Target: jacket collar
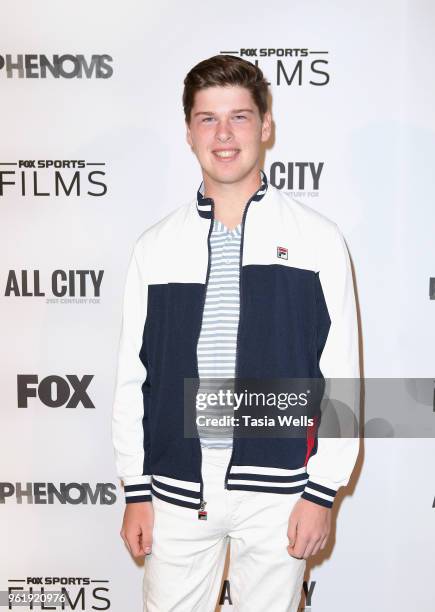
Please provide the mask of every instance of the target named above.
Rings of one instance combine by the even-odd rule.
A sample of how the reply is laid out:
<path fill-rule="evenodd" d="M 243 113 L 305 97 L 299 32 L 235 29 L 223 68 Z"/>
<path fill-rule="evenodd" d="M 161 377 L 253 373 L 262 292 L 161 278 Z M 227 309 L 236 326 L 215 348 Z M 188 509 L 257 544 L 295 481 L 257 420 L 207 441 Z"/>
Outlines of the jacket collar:
<path fill-rule="evenodd" d="M 201 217 L 211 219 L 212 217 L 212 209 L 213 199 L 209 197 L 204 197 L 204 185 L 202 181 L 197 191 L 197 197 L 196 204 L 197 212 Z M 259 189 L 252 195 L 249 201 L 260 201 L 265 194 L 268 188 L 268 182 L 267 177 L 263 170 L 260 168 L 261 178 L 261 185 Z"/>

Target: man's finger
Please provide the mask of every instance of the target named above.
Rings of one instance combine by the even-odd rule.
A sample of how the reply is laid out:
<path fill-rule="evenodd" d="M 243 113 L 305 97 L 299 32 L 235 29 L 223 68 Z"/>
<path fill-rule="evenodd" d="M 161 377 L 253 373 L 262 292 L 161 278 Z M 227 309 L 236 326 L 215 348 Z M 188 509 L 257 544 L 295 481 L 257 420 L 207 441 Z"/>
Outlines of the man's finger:
<path fill-rule="evenodd" d="M 131 555 L 131 549 L 127 539 L 124 532 L 122 531 L 121 530 L 120 534 L 124 543 L 128 549 Z"/>
<path fill-rule="evenodd" d="M 152 532 L 151 530 L 147 530 L 142 532 L 141 541 L 141 554 L 150 554 L 152 551 Z"/>
<path fill-rule="evenodd" d="M 297 519 L 290 515 L 288 526 L 288 532 L 287 532 L 289 543 L 290 546 L 294 546 L 296 540 L 297 524 Z"/>
<path fill-rule="evenodd" d="M 313 556 L 317 554 L 317 552 L 319 552 L 322 539 L 319 539 L 319 540 L 315 545 L 311 553 L 312 557 Z"/>
<path fill-rule="evenodd" d="M 313 553 L 314 555 L 314 550 L 317 546 L 320 540 L 312 539 L 310 540 L 309 540 L 305 549 L 302 554 L 302 556 L 306 559 L 312 555 Z"/>
<path fill-rule="evenodd" d="M 291 554 L 297 558 L 302 558 L 305 551 L 309 542 L 309 541 L 306 537 L 302 538 L 301 534 L 297 532 L 296 533 L 296 540 L 295 544 L 291 549 Z"/>
<path fill-rule="evenodd" d="M 131 533 L 127 533 L 126 537 L 128 546 L 131 553 L 134 557 L 140 556 L 142 554 L 140 541 L 140 533 L 135 532 Z"/>

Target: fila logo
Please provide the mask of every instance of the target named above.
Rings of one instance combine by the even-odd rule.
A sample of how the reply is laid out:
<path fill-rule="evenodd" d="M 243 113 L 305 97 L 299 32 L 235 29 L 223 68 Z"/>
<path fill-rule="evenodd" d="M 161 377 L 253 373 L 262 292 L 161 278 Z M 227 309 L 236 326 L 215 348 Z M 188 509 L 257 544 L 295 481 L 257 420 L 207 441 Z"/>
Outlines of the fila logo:
<path fill-rule="evenodd" d="M 288 249 L 284 247 L 278 246 L 277 247 L 277 257 L 280 258 L 288 260 Z"/>

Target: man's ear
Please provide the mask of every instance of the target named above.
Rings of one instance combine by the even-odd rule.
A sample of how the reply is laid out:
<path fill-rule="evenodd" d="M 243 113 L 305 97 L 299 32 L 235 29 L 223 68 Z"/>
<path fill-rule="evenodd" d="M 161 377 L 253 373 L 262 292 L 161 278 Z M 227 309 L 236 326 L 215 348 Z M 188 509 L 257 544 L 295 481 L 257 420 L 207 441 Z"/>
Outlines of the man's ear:
<path fill-rule="evenodd" d="M 271 134 L 272 124 L 272 118 L 271 113 L 269 110 L 264 114 L 263 119 L 261 133 L 261 140 L 262 142 L 266 142 L 269 138 Z"/>
<path fill-rule="evenodd" d="M 185 122 L 186 130 L 186 140 L 190 147 L 193 148 L 193 145 L 191 135 L 190 128 L 187 122 Z"/>

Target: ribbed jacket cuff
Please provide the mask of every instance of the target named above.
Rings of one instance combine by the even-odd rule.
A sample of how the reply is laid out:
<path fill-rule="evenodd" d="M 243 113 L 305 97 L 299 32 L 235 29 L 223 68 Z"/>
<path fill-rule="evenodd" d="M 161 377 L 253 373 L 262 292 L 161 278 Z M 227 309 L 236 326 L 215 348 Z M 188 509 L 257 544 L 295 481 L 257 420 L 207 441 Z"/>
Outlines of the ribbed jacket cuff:
<path fill-rule="evenodd" d="M 324 485 L 315 482 L 313 479 L 309 478 L 306 484 L 303 492 L 300 498 L 306 499 L 313 502 L 325 507 L 330 508 L 332 507 L 337 491 L 337 490 L 327 487 Z"/>
<path fill-rule="evenodd" d="M 125 498 L 126 503 L 134 503 L 152 501 L 151 492 L 151 475 L 142 475 L 138 476 L 123 477 Z"/>

